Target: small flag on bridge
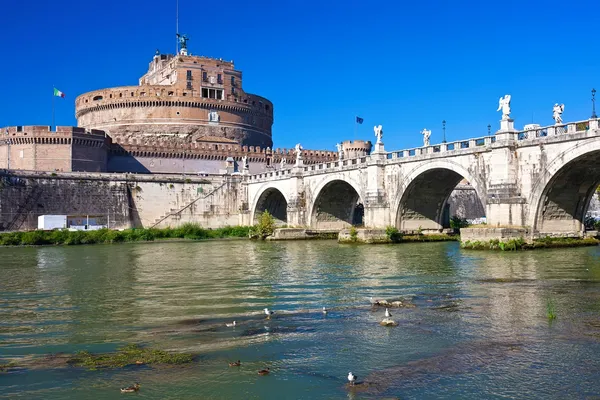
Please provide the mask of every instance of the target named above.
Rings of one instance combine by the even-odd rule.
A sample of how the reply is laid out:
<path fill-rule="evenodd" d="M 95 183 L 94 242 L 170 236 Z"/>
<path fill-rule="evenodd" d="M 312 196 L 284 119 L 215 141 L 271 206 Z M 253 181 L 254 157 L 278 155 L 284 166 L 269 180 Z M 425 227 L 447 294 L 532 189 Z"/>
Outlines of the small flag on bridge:
<path fill-rule="evenodd" d="M 360 117 L 357 116 L 356 119 L 356 123 L 361 124 L 363 123 L 364 119 Z"/>

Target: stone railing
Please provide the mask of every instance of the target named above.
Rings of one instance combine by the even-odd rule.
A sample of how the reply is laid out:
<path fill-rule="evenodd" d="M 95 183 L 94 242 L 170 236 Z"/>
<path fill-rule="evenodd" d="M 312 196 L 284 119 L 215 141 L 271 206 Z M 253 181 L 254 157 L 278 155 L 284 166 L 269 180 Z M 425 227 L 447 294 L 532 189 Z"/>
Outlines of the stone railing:
<path fill-rule="evenodd" d="M 332 161 L 309 165 L 303 165 L 297 168 L 293 165 L 283 169 L 258 174 L 250 175 L 248 179 L 252 182 L 258 181 L 271 180 L 277 178 L 281 179 L 291 175 L 294 170 L 301 172 L 304 176 L 328 172 L 332 172 L 347 169 L 354 169 L 357 165 L 366 164 L 369 158 L 368 156 L 356 158 Z"/>
<path fill-rule="evenodd" d="M 582 121 L 565 123 L 566 124 L 558 124 L 542 127 L 537 127 L 530 129 L 518 131 L 517 136 L 518 140 L 530 140 L 543 137 L 563 135 L 584 132 L 591 130 L 598 130 L 598 119 L 591 119 Z"/>
<path fill-rule="evenodd" d="M 430 154 L 444 153 L 468 149 L 474 149 L 480 147 L 485 147 L 490 145 L 496 141 L 496 136 L 486 136 L 484 137 L 462 140 L 415 148 L 397 151 L 387 152 L 387 159 L 397 159 Z"/>

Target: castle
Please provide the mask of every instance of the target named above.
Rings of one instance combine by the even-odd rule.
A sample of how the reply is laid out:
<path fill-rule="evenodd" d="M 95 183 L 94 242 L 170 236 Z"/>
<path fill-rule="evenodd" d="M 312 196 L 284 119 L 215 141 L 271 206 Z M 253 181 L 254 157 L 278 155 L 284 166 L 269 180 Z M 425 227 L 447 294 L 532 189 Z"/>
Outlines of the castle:
<path fill-rule="evenodd" d="M 125 86 L 97 90 L 79 95 L 74 102 L 78 127 L 57 127 L 53 132 L 49 126 L 19 126 L 2 128 L 0 138 L 0 169 L 61 172 L 112 172 L 178 174 L 222 174 L 237 171 L 243 158 L 247 160 L 250 173 L 257 173 L 295 163 L 295 150 L 272 148 L 273 104 L 266 98 L 245 92 L 242 85 L 242 72 L 235 69 L 233 62 L 188 54 L 185 40 L 178 54 L 155 54 L 146 73 L 140 78 L 138 86 Z M 311 164 L 337 160 L 338 152 L 305 150 L 302 153 L 304 164 Z M 342 143 L 346 157 L 369 154 L 371 142 L 356 141 Z"/>

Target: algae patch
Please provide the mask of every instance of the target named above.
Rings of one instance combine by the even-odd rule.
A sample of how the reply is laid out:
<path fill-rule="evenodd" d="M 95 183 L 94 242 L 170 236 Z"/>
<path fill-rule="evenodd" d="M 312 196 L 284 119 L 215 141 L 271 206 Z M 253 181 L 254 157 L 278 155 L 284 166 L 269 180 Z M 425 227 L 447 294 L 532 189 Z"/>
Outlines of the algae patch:
<path fill-rule="evenodd" d="M 93 354 L 86 351 L 79 352 L 68 359 L 67 363 L 73 366 L 82 367 L 93 370 L 101 368 L 121 368 L 128 365 L 141 364 L 151 365 L 156 364 L 166 364 L 177 365 L 193 362 L 193 355 L 185 353 L 170 353 L 162 350 L 147 348 L 143 348 L 135 344 L 131 344 L 119 349 L 116 353 L 111 353 Z"/>

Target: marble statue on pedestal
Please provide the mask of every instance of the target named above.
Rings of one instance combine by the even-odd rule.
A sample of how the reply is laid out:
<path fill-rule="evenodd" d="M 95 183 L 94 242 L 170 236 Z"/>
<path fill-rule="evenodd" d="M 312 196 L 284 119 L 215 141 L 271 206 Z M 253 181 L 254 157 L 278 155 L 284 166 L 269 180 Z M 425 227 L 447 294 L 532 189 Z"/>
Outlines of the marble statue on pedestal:
<path fill-rule="evenodd" d="M 420 133 L 423 135 L 423 146 L 426 147 L 430 146 L 430 142 L 431 130 L 428 130 L 424 128 Z"/>
<path fill-rule="evenodd" d="M 243 170 L 247 170 L 249 167 L 248 160 L 247 156 L 243 156 L 242 159 L 242 166 Z"/>
<path fill-rule="evenodd" d="M 502 110 L 502 120 L 506 120 L 510 119 L 510 112 L 511 114 L 510 106 L 511 96 L 508 94 L 499 99 L 499 106 L 497 110 L 498 111 Z"/>
<path fill-rule="evenodd" d="M 338 154 L 338 159 L 341 160 L 343 159 L 343 153 L 344 155 L 343 147 L 341 143 L 337 143 L 336 146 Z"/>
<path fill-rule="evenodd" d="M 287 163 L 287 159 L 284 157 L 283 157 L 280 162 L 280 169 L 284 169 Z"/>
<path fill-rule="evenodd" d="M 296 165 L 300 165 L 301 164 L 302 156 L 302 152 L 303 148 L 299 142 L 295 147 L 296 157 Z"/>
<path fill-rule="evenodd" d="M 563 120 L 562 119 L 562 114 L 564 110 L 564 104 L 560 104 L 556 103 L 553 108 L 553 119 L 555 120 L 555 124 L 562 124 Z"/>
<path fill-rule="evenodd" d="M 376 145 L 382 143 L 382 135 L 383 137 L 382 125 L 378 125 L 380 126 L 374 126 L 374 132 L 377 139 Z"/>

